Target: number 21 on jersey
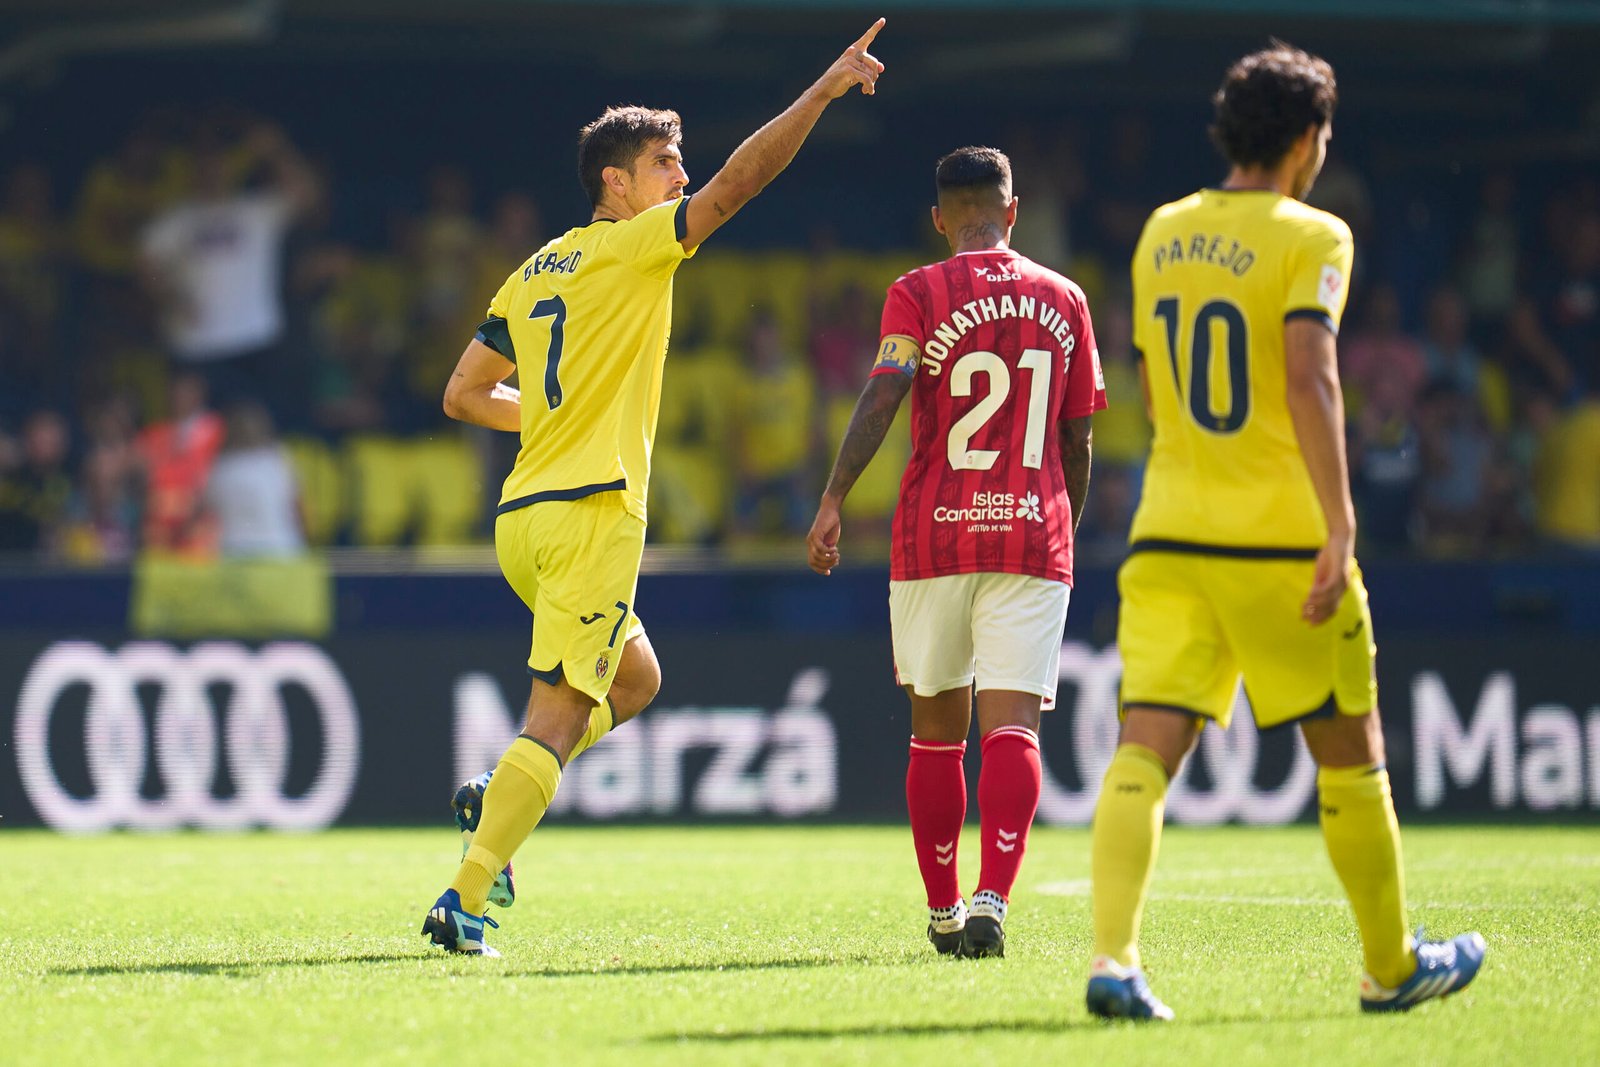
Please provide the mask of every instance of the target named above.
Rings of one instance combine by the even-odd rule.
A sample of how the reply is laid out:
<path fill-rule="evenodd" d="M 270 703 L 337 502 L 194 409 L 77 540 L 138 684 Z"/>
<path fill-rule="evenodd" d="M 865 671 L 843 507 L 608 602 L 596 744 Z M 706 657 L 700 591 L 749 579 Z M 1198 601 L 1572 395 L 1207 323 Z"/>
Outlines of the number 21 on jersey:
<path fill-rule="evenodd" d="M 1233 434 L 1242 429 L 1250 415 L 1249 346 L 1246 321 L 1241 309 L 1228 300 L 1214 299 L 1202 304 L 1186 322 L 1179 297 L 1164 297 L 1155 304 L 1155 315 L 1164 325 L 1174 383 L 1181 403 L 1186 395 L 1180 367 L 1188 363 L 1187 407 L 1195 423 L 1203 429 L 1218 434 Z M 1223 336 L 1222 347 L 1225 353 L 1227 410 L 1217 410 L 1213 394 L 1214 343 L 1220 330 Z M 1187 362 L 1179 357 L 1187 351 Z"/>
<path fill-rule="evenodd" d="M 1000 455 L 999 450 L 969 449 L 972 439 L 1002 407 L 1010 394 L 1011 384 L 1010 368 L 998 354 L 987 351 L 974 351 L 961 356 L 952 366 L 949 386 L 952 397 L 972 396 L 974 376 L 982 373 L 988 380 L 988 393 L 951 426 L 947 440 L 947 458 L 952 469 L 985 471 L 993 468 Z M 1030 386 L 1022 465 L 1032 469 L 1041 469 L 1048 404 L 1050 353 L 1042 349 L 1026 349 L 1018 362 L 1018 367 L 1029 371 Z"/>

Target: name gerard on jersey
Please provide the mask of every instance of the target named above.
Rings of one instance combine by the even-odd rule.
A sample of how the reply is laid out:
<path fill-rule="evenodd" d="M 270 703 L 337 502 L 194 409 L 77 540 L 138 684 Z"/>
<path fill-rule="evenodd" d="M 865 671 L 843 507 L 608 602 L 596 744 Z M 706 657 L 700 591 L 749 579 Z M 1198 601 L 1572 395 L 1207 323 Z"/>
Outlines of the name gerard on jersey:
<path fill-rule="evenodd" d="M 568 274 L 577 272 L 583 254 L 581 249 L 573 251 L 563 258 L 555 251 L 537 255 L 526 264 L 523 271 L 523 280 L 527 281 L 537 274 L 546 273 L 555 273 Z"/>

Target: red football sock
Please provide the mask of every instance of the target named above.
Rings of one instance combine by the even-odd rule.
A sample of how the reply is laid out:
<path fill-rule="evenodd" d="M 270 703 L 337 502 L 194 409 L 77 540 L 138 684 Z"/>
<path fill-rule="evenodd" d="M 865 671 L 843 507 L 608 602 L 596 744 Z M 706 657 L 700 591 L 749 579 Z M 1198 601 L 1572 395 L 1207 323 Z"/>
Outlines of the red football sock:
<path fill-rule="evenodd" d="M 910 757 L 906 779 L 906 793 L 914 845 L 930 908 L 944 908 L 955 904 L 960 898 L 956 858 L 960 833 L 965 816 L 967 799 L 963 762 L 966 743 L 926 742 L 913 738 L 910 744 Z"/>
<path fill-rule="evenodd" d="M 1021 726 L 1005 726 L 986 733 L 981 740 L 982 762 L 978 787 L 981 833 L 981 867 L 978 892 L 989 890 L 1008 900 L 1025 852 L 1027 836 L 1040 799 L 1042 774 L 1038 738 L 1033 731 Z"/>

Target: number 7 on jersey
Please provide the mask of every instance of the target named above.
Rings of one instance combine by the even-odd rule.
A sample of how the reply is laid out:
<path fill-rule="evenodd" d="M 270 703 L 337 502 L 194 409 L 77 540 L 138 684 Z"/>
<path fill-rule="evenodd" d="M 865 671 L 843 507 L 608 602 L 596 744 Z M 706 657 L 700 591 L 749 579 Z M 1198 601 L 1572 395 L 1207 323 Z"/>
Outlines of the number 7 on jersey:
<path fill-rule="evenodd" d="M 563 395 L 558 375 L 564 340 L 564 325 L 567 313 L 565 302 L 559 295 L 536 301 L 529 315 L 529 319 L 552 318 L 544 381 L 544 393 L 549 409 L 553 411 L 562 403 Z"/>

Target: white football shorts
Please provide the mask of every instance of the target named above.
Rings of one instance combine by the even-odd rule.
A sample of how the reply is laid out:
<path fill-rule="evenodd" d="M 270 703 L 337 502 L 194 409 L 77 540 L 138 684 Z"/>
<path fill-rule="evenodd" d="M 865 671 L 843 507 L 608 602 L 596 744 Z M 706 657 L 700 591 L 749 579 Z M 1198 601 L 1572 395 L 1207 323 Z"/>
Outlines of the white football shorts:
<path fill-rule="evenodd" d="M 930 696 L 976 683 L 977 690 L 1010 690 L 1040 695 L 1043 709 L 1053 709 L 1059 674 L 1059 661 L 1071 588 L 1064 583 L 1034 576 L 1005 573 L 972 573 L 890 582 L 890 605 L 894 662 L 898 684 L 911 686 L 917 695 Z"/>

